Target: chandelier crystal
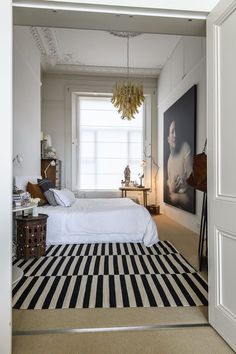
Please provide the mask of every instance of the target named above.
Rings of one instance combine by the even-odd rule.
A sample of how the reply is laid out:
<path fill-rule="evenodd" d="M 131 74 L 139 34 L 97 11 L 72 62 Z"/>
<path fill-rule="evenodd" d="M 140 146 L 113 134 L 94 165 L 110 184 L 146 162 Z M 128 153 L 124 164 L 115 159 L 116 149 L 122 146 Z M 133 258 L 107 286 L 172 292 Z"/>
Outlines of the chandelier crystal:
<path fill-rule="evenodd" d="M 113 89 L 113 95 L 111 99 L 112 104 L 118 109 L 118 113 L 121 114 L 122 119 L 132 120 L 137 112 L 138 114 L 138 108 L 141 106 L 145 99 L 143 91 L 143 83 L 136 83 L 129 78 L 129 40 L 130 34 L 129 32 L 124 35 L 124 32 L 121 37 L 127 37 L 127 80 L 119 81 L 116 83 Z"/>

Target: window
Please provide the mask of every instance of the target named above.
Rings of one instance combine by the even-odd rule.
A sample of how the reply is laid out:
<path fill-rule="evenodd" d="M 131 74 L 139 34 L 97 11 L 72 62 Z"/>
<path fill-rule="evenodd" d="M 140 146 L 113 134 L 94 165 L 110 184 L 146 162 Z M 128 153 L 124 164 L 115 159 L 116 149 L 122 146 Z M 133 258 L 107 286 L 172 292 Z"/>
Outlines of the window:
<path fill-rule="evenodd" d="M 139 112 L 132 121 L 122 120 L 119 114 L 110 101 L 110 97 L 77 96 L 77 135 L 78 139 L 77 152 L 77 174 L 76 179 L 77 189 L 89 190 L 116 189 L 120 186 L 121 180 L 124 177 L 123 172 L 128 163 L 131 170 L 131 180 L 138 180 L 138 174 L 142 172 L 140 164 L 143 157 L 143 123 L 144 119 L 143 114 L 143 107 L 140 108 Z"/>

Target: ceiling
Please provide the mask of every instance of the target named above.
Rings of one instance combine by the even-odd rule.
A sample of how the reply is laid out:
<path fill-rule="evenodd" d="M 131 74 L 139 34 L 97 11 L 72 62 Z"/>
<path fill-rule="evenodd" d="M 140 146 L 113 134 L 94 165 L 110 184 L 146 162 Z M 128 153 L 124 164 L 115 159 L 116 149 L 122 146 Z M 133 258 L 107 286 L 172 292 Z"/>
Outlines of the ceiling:
<path fill-rule="evenodd" d="M 43 71 L 47 73 L 75 73 L 95 75 L 106 75 L 121 76 L 127 74 L 127 39 L 111 35 L 109 31 L 137 32 L 141 34 L 130 39 L 129 61 L 130 75 L 150 77 L 158 77 L 161 69 L 173 51 L 182 36 L 205 36 L 207 12 L 197 12 L 192 9 L 186 10 L 169 10 L 141 8 L 133 8 L 125 6 L 118 6 L 108 7 L 100 5 L 94 9 L 94 5 L 85 5 L 73 3 L 68 4 L 60 2 L 46 2 L 38 7 L 30 1 L 14 0 L 13 21 L 15 25 L 29 26 L 34 39 L 41 53 Z"/>
<path fill-rule="evenodd" d="M 127 75 L 127 42 L 126 33 L 122 32 L 117 32 L 118 36 L 110 33 L 109 31 L 86 30 L 40 27 L 30 27 L 30 30 L 37 45 L 41 53 L 43 71 L 49 73 L 70 73 L 110 75 Z M 150 77 L 157 77 L 161 69 L 173 51 L 182 36 L 144 33 L 137 33 L 132 37 L 133 33 L 130 33 L 129 44 L 129 66 L 131 75 Z"/>

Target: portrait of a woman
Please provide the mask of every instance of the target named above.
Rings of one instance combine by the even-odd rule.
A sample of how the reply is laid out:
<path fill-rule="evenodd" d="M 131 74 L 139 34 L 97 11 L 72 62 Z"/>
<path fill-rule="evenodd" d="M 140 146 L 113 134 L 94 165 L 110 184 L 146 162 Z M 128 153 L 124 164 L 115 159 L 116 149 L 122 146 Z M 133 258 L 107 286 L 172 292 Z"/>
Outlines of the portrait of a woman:
<path fill-rule="evenodd" d="M 195 211 L 195 193 L 192 187 L 189 186 L 186 181 L 192 171 L 192 158 L 195 152 L 195 129 L 196 107 L 196 86 L 194 86 L 186 93 L 164 113 L 164 194 L 164 202 L 181 209 L 194 213 Z"/>

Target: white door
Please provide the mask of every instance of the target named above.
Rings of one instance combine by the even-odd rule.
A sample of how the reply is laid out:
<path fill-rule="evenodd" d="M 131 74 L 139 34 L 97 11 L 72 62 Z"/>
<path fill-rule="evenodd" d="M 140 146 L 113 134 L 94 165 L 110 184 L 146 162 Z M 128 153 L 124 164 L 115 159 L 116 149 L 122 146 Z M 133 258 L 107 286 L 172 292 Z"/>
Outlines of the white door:
<path fill-rule="evenodd" d="M 209 227 L 208 231 L 209 239 L 209 319 L 210 323 L 222 336 L 235 351 L 236 349 L 236 0 L 221 0 L 207 18 L 207 35 L 208 105 L 208 199 Z"/>

